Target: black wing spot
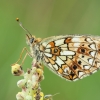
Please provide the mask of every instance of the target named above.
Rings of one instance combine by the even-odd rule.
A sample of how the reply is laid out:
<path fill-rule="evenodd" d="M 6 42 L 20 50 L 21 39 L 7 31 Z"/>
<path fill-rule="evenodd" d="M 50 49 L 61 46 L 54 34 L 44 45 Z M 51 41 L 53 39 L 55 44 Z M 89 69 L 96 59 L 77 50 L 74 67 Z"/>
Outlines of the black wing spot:
<path fill-rule="evenodd" d="M 84 58 L 84 56 L 81 57 Z"/>
<path fill-rule="evenodd" d="M 73 69 L 76 70 L 77 68 L 76 64 L 75 66 L 74 64 Z"/>
<path fill-rule="evenodd" d="M 77 61 L 79 62 L 77 63 L 81 65 L 82 62 L 81 61 Z"/>
<path fill-rule="evenodd" d="M 73 77 L 76 75 L 71 71 L 70 75 Z"/>
<path fill-rule="evenodd" d="M 81 49 L 81 52 L 84 53 L 85 53 L 85 49 Z"/>
<path fill-rule="evenodd" d="M 85 44 L 81 45 L 84 46 L 84 45 Z"/>

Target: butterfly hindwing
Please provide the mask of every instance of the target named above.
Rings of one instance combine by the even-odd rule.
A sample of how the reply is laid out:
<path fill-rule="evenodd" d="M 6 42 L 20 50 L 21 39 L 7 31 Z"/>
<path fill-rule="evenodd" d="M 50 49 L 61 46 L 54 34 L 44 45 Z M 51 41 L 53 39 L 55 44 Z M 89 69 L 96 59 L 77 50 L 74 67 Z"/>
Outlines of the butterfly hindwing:
<path fill-rule="evenodd" d="M 43 55 L 44 61 L 50 69 L 58 75 L 68 80 L 75 80 L 82 79 L 82 78 L 87 76 L 93 73 L 99 69 L 100 65 L 100 59 L 99 61 L 100 54 L 99 52 L 100 44 L 99 40 L 96 40 L 95 38 L 87 36 L 58 36 L 60 37 L 55 37 L 53 40 L 51 37 L 51 39 L 45 42 L 46 41 L 42 42 L 46 44 L 44 45 L 43 43 L 44 48 Z M 41 44 L 42 46 L 42 43 Z"/>

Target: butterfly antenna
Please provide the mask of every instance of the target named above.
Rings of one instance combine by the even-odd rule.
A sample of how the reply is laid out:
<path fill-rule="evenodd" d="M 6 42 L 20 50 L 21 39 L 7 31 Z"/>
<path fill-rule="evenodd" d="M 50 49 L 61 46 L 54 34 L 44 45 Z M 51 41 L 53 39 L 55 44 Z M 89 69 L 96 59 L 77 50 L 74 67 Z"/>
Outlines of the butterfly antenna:
<path fill-rule="evenodd" d="M 31 38 L 32 36 L 28 30 L 24 28 L 24 27 L 20 21 L 19 22 L 19 18 L 16 18 L 16 20 L 19 24 L 21 28 L 22 27 L 26 32 L 30 34 Z M 26 33 L 26 35 L 27 35 L 27 34 Z"/>

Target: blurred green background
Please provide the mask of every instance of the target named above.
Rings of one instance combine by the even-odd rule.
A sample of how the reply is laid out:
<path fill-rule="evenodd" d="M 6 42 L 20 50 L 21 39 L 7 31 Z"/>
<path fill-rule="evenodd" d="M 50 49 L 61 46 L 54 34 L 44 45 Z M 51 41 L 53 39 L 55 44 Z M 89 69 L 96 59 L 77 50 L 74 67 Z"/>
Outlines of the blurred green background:
<path fill-rule="evenodd" d="M 20 27 L 19 26 L 17 22 L 15 21 L 16 17 L 19 17 L 24 26 L 33 34 L 37 37 L 45 38 L 50 36 L 66 34 L 85 34 L 96 35 L 100 35 L 100 0 L 0 0 L 0 100 L 16 100 L 16 95 L 18 91 L 22 91 L 16 85 L 17 81 L 24 77 L 16 77 L 11 74 L 11 64 L 15 63 L 19 57 L 20 54 L 22 49 L 26 46 L 25 35 L 26 32 Z M 45 80 L 41 82 L 42 91 L 46 94 L 54 94 L 59 92 L 61 94 L 54 96 L 54 100 L 100 100 L 100 71 L 99 71 L 93 75 L 78 81 L 74 82 L 70 82 L 60 78 L 53 73 L 45 67 L 44 76 L 45 74 Z M 26 68 L 31 67 L 31 63 L 32 59 L 31 60 L 28 56 L 23 66 L 26 71 Z"/>

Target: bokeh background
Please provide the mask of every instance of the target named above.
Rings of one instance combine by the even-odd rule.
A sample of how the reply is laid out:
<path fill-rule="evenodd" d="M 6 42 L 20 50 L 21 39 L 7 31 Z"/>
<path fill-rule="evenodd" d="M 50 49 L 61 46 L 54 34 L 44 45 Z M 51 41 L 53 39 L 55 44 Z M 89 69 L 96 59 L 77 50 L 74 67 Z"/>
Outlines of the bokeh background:
<path fill-rule="evenodd" d="M 17 81 L 24 77 L 16 77 L 11 74 L 11 64 L 15 63 L 19 57 L 20 54 L 22 49 L 26 46 L 25 35 L 26 32 L 20 27 L 19 26 L 17 22 L 15 21 L 16 17 L 19 17 L 24 26 L 33 34 L 37 37 L 45 38 L 50 36 L 66 34 L 85 34 L 96 35 L 100 35 L 100 0 L 0 0 L 0 100 L 16 100 L 16 95 L 18 91 L 22 91 L 16 85 Z M 44 73 L 45 77 L 44 81 L 41 82 L 42 91 L 46 94 L 51 94 L 60 93 L 59 95 L 53 96 L 54 100 L 100 100 L 100 71 L 99 71 L 93 75 L 78 81 L 74 82 L 69 82 L 65 80 L 60 78 L 53 73 L 46 67 L 45 68 Z M 32 59 L 31 60 L 28 56 L 23 66 L 25 71 L 28 67 L 31 67 L 31 63 Z"/>

